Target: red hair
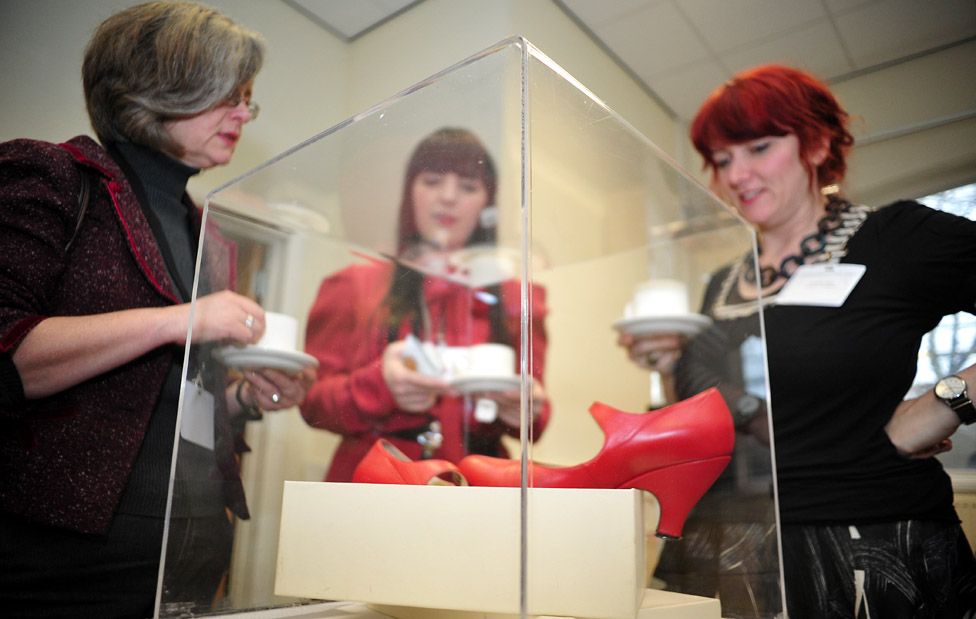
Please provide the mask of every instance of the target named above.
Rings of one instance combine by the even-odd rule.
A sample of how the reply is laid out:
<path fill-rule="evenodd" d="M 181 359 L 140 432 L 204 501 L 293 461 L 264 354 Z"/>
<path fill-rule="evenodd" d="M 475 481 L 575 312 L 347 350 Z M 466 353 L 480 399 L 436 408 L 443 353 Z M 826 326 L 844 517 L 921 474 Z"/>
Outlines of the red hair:
<path fill-rule="evenodd" d="M 762 65 L 739 73 L 710 94 L 694 118 L 690 131 L 692 142 L 705 161 L 705 166 L 715 173 L 714 150 L 723 146 L 770 136 L 794 135 L 798 138 L 800 153 L 811 179 L 815 178 L 819 187 L 842 181 L 847 168 L 846 157 L 854 141 L 848 130 L 848 115 L 824 83 L 806 72 L 780 65 Z M 814 168 L 808 159 L 826 143 L 827 148 L 826 158 Z"/>

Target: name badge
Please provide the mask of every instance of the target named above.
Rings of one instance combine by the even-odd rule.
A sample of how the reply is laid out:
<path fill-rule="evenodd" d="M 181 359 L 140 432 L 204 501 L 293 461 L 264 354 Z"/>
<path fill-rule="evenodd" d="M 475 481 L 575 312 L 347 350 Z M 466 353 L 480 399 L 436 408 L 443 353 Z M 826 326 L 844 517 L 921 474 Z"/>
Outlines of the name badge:
<path fill-rule="evenodd" d="M 799 266 L 776 296 L 775 301 L 776 305 L 791 305 L 841 307 L 866 271 L 866 266 L 855 264 L 812 264 Z"/>
<path fill-rule="evenodd" d="M 186 381 L 184 388 L 183 408 L 181 413 L 180 430 L 181 438 L 210 450 L 214 449 L 215 440 L 214 433 L 214 396 L 193 381 Z"/>

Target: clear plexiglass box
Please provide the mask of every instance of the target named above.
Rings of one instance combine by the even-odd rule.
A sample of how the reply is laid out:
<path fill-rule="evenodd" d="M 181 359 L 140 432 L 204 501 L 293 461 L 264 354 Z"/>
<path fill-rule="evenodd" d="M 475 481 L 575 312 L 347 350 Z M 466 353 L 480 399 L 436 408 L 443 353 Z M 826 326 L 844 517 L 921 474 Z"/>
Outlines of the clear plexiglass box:
<path fill-rule="evenodd" d="M 324 504 L 327 512 L 355 522 L 385 518 L 395 528 L 408 503 L 423 510 L 428 493 L 432 527 L 402 534 L 436 560 L 455 551 L 439 531 L 468 526 L 471 539 L 499 533 L 457 504 L 464 491 L 509 502 L 513 530 L 506 534 L 504 576 L 517 593 L 509 614 L 535 613 L 533 587 L 555 585 L 547 567 L 557 560 L 533 544 L 541 531 L 555 531 L 578 515 L 533 509 L 533 498 L 554 487 L 638 497 L 643 523 L 638 542 L 639 587 L 720 599 L 722 616 L 777 617 L 783 610 L 760 307 L 754 303 L 718 307 L 710 301 L 725 274 L 755 269 L 755 238 L 750 228 L 651 142 L 530 43 L 514 37 L 465 60 L 287 151 L 207 195 L 190 333 L 157 616 L 197 616 L 328 603 L 330 595 L 283 595 L 275 589 L 282 567 L 279 553 L 286 482 L 315 482 L 341 492 L 351 480 L 413 482 L 395 486 L 369 485 L 371 514 L 344 500 Z M 206 326 L 227 318 L 226 288 L 291 321 L 268 316 L 269 339 L 246 347 L 200 336 Z M 342 538 L 343 559 L 352 569 L 386 557 L 353 531 Z M 611 524 L 595 523 L 565 544 L 612 539 Z M 493 546 L 461 559 L 475 572 L 492 562 Z M 494 580 L 474 577 L 460 596 L 477 599 Z M 469 487 L 419 486 L 434 476 L 443 483 L 466 483 L 441 460 L 459 465 Z M 309 387 L 302 407 L 292 405 L 303 371 Z M 245 322 L 253 307 L 240 302 L 229 320 Z M 386 542 L 390 558 L 402 552 L 397 540 Z M 323 567 L 321 591 L 332 591 Z M 380 576 L 368 589 L 385 588 Z"/>

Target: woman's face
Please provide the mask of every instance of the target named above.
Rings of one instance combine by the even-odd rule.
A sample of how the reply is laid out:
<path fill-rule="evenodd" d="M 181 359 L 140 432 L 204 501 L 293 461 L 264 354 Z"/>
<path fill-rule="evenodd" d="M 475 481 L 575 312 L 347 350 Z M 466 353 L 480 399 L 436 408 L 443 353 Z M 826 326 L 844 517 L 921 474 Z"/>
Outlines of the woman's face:
<path fill-rule="evenodd" d="M 233 155 L 237 143 L 241 136 L 243 125 L 253 118 L 249 108 L 251 97 L 251 83 L 244 87 L 237 103 L 225 102 L 189 118 L 168 121 L 164 123 L 165 129 L 171 138 L 181 147 L 183 154 L 179 159 L 184 163 L 195 168 L 206 169 L 229 163 Z"/>
<path fill-rule="evenodd" d="M 762 229 L 771 229 L 796 217 L 805 215 L 805 209 L 819 207 L 819 198 L 800 154 L 798 138 L 790 134 L 785 136 L 769 136 L 734 144 L 721 146 L 713 150 L 712 157 L 715 169 L 714 180 L 720 191 L 728 197 L 746 220 Z M 810 159 L 814 166 L 822 162 L 825 151 L 816 153 Z"/>
<path fill-rule="evenodd" d="M 482 179 L 461 176 L 453 172 L 444 172 L 422 171 L 414 179 L 411 190 L 415 221 L 421 237 L 426 241 L 443 250 L 456 250 L 463 247 L 477 226 L 482 209 L 487 205 L 488 197 L 487 189 Z"/>

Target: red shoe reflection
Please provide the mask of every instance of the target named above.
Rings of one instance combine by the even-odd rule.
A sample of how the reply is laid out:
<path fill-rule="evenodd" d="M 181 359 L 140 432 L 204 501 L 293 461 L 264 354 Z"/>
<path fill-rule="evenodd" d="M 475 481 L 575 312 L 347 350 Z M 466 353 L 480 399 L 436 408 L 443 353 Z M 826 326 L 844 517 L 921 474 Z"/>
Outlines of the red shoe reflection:
<path fill-rule="evenodd" d="M 378 439 L 357 466 L 353 474 L 352 481 L 358 483 L 401 484 L 412 485 L 467 485 L 465 481 L 454 464 L 445 460 L 426 460 L 412 461 L 395 446 L 385 439 Z"/>
<path fill-rule="evenodd" d="M 643 414 L 626 413 L 599 402 L 594 403 L 589 410 L 605 434 L 605 442 L 599 453 L 589 461 L 571 467 L 555 467 L 531 462 L 528 474 L 528 486 L 555 488 L 636 488 L 653 493 L 660 504 L 661 515 L 657 530 L 658 537 L 680 538 L 687 515 L 729 463 L 734 443 L 734 429 L 731 415 L 720 393 L 713 388 L 670 406 Z M 458 467 L 471 486 L 520 486 L 520 462 L 514 460 L 472 455 L 460 460 Z"/>

